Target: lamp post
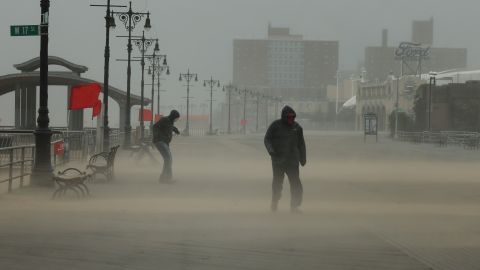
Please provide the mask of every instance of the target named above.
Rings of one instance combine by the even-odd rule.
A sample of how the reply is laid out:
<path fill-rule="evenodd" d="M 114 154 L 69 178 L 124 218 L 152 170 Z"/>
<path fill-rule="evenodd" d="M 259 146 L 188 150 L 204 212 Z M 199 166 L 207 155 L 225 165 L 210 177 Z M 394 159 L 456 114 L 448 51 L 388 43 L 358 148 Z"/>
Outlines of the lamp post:
<path fill-rule="evenodd" d="M 340 70 L 337 70 L 336 75 L 336 92 L 335 109 L 335 113 L 338 114 L 338 109 L 339 93 L 339 88 L 340 74 Z M 335 118 L 336 120 L 336 117 Z"/>
<path fill-rule="evenodd" d="M 259 93 L 257 93 L 255 94 L 256 98 L 256 131 L 258 134 L 259 124 L 259 109 L 261 94 Z"/>
<path fill-rule="evenodd" d="M 398 128 L 398 119 L 399 101 L 399 82 L 400 78 L 398 76 L 396 79 L 396 94 L 395 111 L 395 123 L 394 134 L 394 138 L 398 137 L 397 136 Z"/>
<path fill-rule="evenodd" d="M 158 90 L 157 97 L 157 114 L 161 115 L 160 114 L 160 92 L 162 91 L 161 88 L 161 76 L 164 71 L 166 71 L 166 75 L 170 75 L 170 69 L 168 65 L 161 65 L 156 67 L 157 77 L 157 92 Z"/>
<path fill-rule="evenodd" d="M 140 119 L 141 140 L 143 144 L 144 138 L 144 119 L 143 115 L 144 109 L 144 88 L 145 84 L 144 80 L 145 66 L 145 54 L 148 49 L 153 43 L 157 39 L 149 39 L 145 38 L 145 34 L 143 30 L 142 34 L 142 38 L 140 39 L 132 39 L 137 47 L 138 47 L 141 53 L 141 98 Z"/>
<path fill-rule="evenodd" d="M 228 93 L 228 118 L 227 133 L 230 134 L 231 134 L 231 91 L 234 90 L 235 90 L 235 86 L 230 83 L 222 88 L 224 92 L 227 91 Z"/>
<path fill-rule="evenodd" d="M 184 131 L 184 135 L 187 136 L 189 136 L 189 108 L 190 102 L 189 104 L 190 99 L 189 94 L 190 90 L 191 80 L 195 79 L 195 81 L 198 81 L 198 74 L 194 73 L 190 73 L 189 68 L 187 72 L 188 73 L 180 73 L 179 77 L 179 81 L 181 81 L 184 79 L 186 80 L 187 84 L 187 88 L 186 115 L 186 126 Z"/>
<path fill-rule="evenodd" d="M 269 102 L 272 98 L 271 96 L 265 96 L 265 127 L 268 128 L 268 106 Z"/>
<path fill-rule="evenodd" d="M 275 116 L 276 118 L 279 113 L 278 111 L 280 103 L 282 102 L 282 97 L 276 97 L 275 100 Z"/>
<path fill-rule="evenodd" d="M 148 31 L 151 27 L 149 12 L 145 13 L 132 11 L 132 4 L 130 0 L 129 5 L 129 10 L 126 12 L 112 12 L 112 14 L 117 15 L 120 21 L 124 23 L 125 27 L 128 32 L 128 36 L 117 36 L 120 37 L 128 37 L 127 52 L 127 62 L 128 60 L 127 69 L 127 91 L 125 117 L 125 136 L 124 147 L 128 149 L 131 145 L 131 105 L 131 63 L 132 41 L 132 37 L 131 32 L 135 27 L 142 19 L 146 15 L 147 17 L 145 21 L 144 29 Z"/>
<path fill-rule="evenodd" d="M 39 186 L 52 186 L 51 175 L 52 170 L 51 159 L 51 140 L 52 132 L 49 126 L 48 93 L 48 46 L 49 22 L 48 20 L 49 16 L 50 0 L 40 0 L 41 12 L 41 20 L 40 29 L 41 33 L 40 42 L 40 96 L 37 122 L 37 126 L 34 133 L 35 137 L 35 159 L 32 176 L 32 185 Z"/>
<path fill-rule="evenodd" d="M 110 144 L 109 137 L 110 132 L 109 125 L 108 114 L 109 104 L 108 100 L 109 94 L 109 71 L 110 49 L 110 28 L 115 28 L 116 26 L 113 14 L 111 10 L 112 7 L 127 7 L 122 5 L 111 5 L 110 0 L 107 0 L 107 5 L 92 5 L 90 6 L 102 7 L 106 7 L 105 23 L 106 31 L 105 47 L 104 56 L 104 73 L 103 96 L 103 151 L 109 151 Z"/>
<path fill-rule="evenodd" d="M 213 135 L 213 88 L 216 84 L 217 87 L 220 87 L 220 81 L 218 80 L 214 80 L 212 76 L 210 80 L 204 80 L 204 87 L 207 87 L 207 84 L 210 88 L 210 113 L 209 134 L 212 135 Z"/>
<path fill-rule="evenodd" d="M 240 92 L 243 92 L 243 100 L 244 98 L 243 107 L 243 134 L 246 134 L 246 130 L 247 122 L 246 116 L 247 98 L 247 94 L 249 91 L 248 92 L 247 88 L 242 89 L 244 90 L 240 90 Z"/>
<path fill-rule="evenodd" d="M 156 53 L 160 51 L 158 41 L 156 38 L 156 42 L 153 54 L 152 55 L 144 56 L 149 60 L 150 64 L 148 71 L 148 74 L 152 76 L 151 89 L 151 110 L 153 115 L 154 109 L 154 100 L 155 76 L 157 73 L 157 68 L 161 66 L 160 63 L 163 58 L 163 63 L 162 63 L 165 67 L 167 64 L 167 60 L 166 55 L 157 55 Z M 150 130 L 152 130 L 154 118 L 152 115 L 152 119 L 150 123 Z"/>
<path fill-rule="evenodd" d="M 428 131 L 431 131 L 432 126 L 431 123 L 432 102 L 432 83 L 435 87 L 436 83 L 436 77 L 437 73 L 435 72 L 430 72 L 429 75 L 430 76 L 429 81 L 429 89 L 428 108 Z"/>

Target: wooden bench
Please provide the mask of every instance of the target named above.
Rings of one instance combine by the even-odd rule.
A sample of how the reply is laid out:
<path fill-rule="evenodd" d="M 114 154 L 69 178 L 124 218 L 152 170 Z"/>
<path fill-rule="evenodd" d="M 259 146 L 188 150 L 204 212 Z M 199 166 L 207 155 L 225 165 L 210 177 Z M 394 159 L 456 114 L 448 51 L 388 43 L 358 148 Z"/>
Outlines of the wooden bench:
<path fill-rule="evenodd" d="M 90 179 L 95 180 L 98 173 L 104 175 L 107 181 L 111 181 L 114 177 L 114 164 L 116 155 L 119 145 L 111 148 L 109 152 L 102 152 L 94 155 L 90 158 L 87 166 L 85 167 L 91 171 L 91 175 Z"/>
<path fill-rule="evenodd" d="M 88 187 L 85 184 L 85 182 L 90 175 L 75 168 L 69 168 L 59 172 L 53 176 L 53 179 L 58 186 L 52 196 L 52 200 L 66 195 L 69 190 L 74 192 L 77 198 L 89 196 L 90 194 Z"/>

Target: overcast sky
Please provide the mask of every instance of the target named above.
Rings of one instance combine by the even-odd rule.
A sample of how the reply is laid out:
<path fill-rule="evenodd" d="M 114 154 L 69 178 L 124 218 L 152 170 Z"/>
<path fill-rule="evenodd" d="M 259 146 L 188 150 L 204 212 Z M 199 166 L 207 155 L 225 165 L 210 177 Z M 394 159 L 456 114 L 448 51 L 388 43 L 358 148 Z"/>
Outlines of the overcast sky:
<path fill-rule="evenodd" d="M 146 35 L 160 38 L 161 53 L 167 54 L 172 73 L 164 82 L 163 105 L 177 106 L 184 103 L 185 89 L 178 79 L 179 72 L 190 70 L 199 74 L 199 80 L 207 79 L 211 76 L 224 82 L 232 79 L 232 40 L 236 38 L 265 38 L 269 21 L 273 26 L 290 27 L 293 34 L 300 34 L 311 40 L 338 40 L 340 44 L 340 69 L 355 69 L 359 61 L 363 60 L 365 46 L 380 45 L 382 28 L 389 28 L 389 45 L 395 45 L 404 40 L 411 40 L 411 20 L 426 20 L 434 16 L 434 42 L 436 47 L 464 47 L 468 49 L 468 64 L 470 68 L 480 68 L 480 39 L 478 31 L 480 2 L 476 0 L 406 0 L 400 1 L 384 0 L 134 0 L 133 11 L 150 11 L 153 29 Z M 105 39 L 104 9 L 88 5 L 106 3 L 106 0 L 52 0 L 50 12 L 50 55 L 62 57 L 75 63 L 87 66 L 90 70 L 83 76 L 103 82 L 103 55 Z M 1 48 L 0 75 L 15 73 L 13 64 L 19 63 L 39 55 L 39 37 L 9 37 L 9 26 L 15 24 L 38 24 L 40 17 L 40 0 L 2 0 L 3 7 L 0 11 L 0 40 Z M 126 89 L 126 64 L 114 60 L 126 57 L 126 39 L 114 37 L 127 33 L 117 18 L 117 28 L 112 31 L 111 40 L 112 57 L 110 83 L 120 89 Z M 52 124 L 62 126 L 65 119 L 66 95 L 64 89 L 53 87 L 50 101 Z M 0 117 L 3 125 L 13 123 L 13 94 L 0 97 Z M 207 91 L 199 82 L 192 91 L 194 105 L 199 111 L 199 104 L 207 102 Z M 140 94 L 140 68 L 138 63 L 132 63 L 132 92 Z M 116 104 L 111 104 L 112 126 L 118 126 L 118 109 Z M 143 22 L 135 28 L 135 34 L 141 34 Z M 128 4 L 128 1 L 117 0 L 111 4 Z M 134 57 L 139 51 L 134 47 Z"/>

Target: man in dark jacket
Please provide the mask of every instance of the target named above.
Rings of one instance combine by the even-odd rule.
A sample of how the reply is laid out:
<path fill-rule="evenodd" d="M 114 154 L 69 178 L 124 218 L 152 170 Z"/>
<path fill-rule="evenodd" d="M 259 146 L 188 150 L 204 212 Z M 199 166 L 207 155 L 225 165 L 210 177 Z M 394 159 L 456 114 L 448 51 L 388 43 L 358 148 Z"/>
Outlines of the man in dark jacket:
<path fill-rule="evenodd" d="M 179 112 L 173 109 L 168 116 L 162 118 L 154 124 L 153 129 L 153 142 L 156 147 L 162 156 L 164 160 L 163 170 L 160 178 L 160 182 L 169 182 L 172 178 L 172 157 L 169 145 L 172 139 L 173 132 L 175 132 L 177 135 L 181 133 L 179 131 L 174 125 L 174 123 L 180 116 Z"/>
<path fill-rule="evenodd" d="M 282 111 L 281 115 L 281 119 L 275 121 L 269 126 L 264 139 L 264 143 L 268 152 L 271 156 L 273 172 L 272 195 L 271 210 L 276 212 L 283 187 L 284 174 L 287 174 L 290 183 L 291 199 L 291 212 L 300 212 L 299 207 L 301 205 L 303 197 L 303 189 L 299 175 L 299 163 L 303 166 L 306 164 L 306 150 L 302 127 L 295 121 L 296 113 L 291 107 L 285 106 Z"/>

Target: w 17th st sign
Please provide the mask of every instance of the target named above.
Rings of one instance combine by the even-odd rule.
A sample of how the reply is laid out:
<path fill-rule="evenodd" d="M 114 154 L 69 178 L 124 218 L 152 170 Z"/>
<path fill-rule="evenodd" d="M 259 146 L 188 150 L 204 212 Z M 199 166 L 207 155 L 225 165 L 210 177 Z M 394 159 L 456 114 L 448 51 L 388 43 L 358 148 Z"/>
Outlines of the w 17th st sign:
<path fill-rule="evenodd" d="M 412 61 L 425 60 L 429 57 L 431 49 L 430 47 L 423 47 L 422 44 L 409 42 L 402 42 L 399 46 L 395 51 L 395 59 L 397 60 Z"/>
<path fill-rule="evenodd" d="M 39 36 L 40 32 L 39 25 L 13 25 L 11 26 L 10 27 L 10 35 L 13 36 Z"/>

